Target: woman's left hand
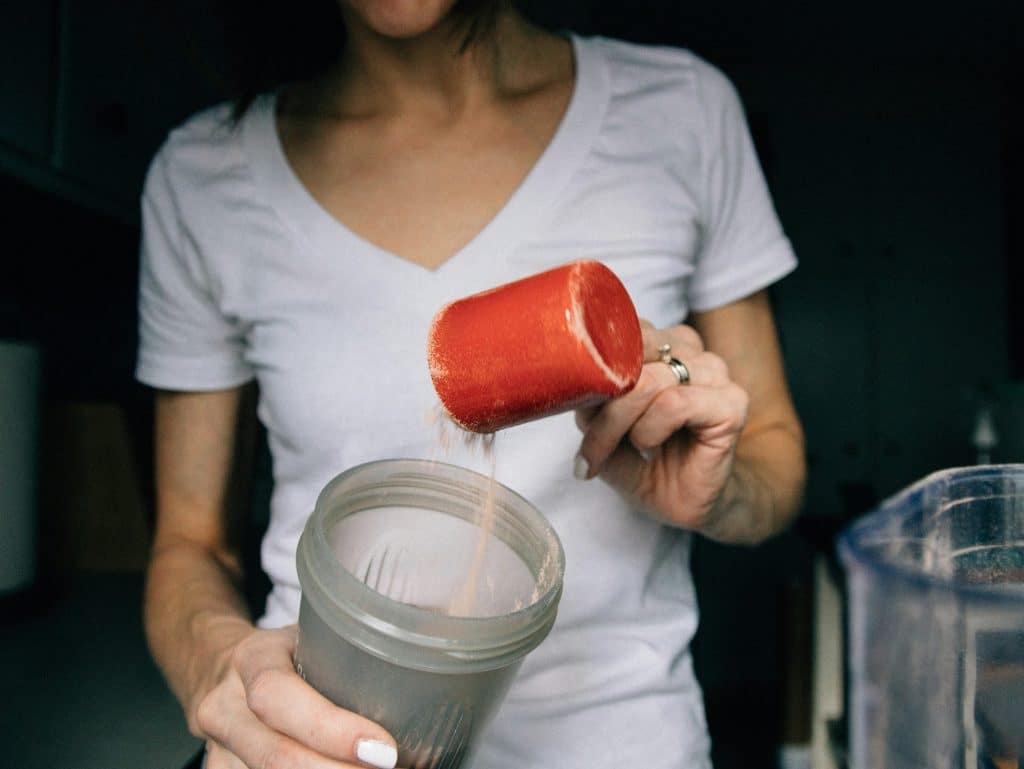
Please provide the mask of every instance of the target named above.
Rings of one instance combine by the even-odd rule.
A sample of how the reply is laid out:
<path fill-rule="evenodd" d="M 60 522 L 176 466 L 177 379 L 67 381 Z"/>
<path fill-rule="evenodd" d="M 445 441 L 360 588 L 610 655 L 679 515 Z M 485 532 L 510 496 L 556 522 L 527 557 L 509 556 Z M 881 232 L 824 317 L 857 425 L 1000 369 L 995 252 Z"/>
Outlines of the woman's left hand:
<path fill-rule="evenodd" d="M 640 505 L 644 510 L 669 524 L 702 531 L 711 526 L 733 467 L 736 446 L 747 419 L 749 400 L 747 392 L 732 380 L 724 359 L 706 350 L 699 334 L 687 324 L 659 330 L 642 320 L 645 363 L 634 390 L 599 407 L 577 411 L 577 424 L 585 435 L 576 462 L 576 477 L 588 479 L 598 475 Z M 689 373 L 689 380 L 682 384 L 673 368 L 662 360 L 661 348 L 667 343 L 671 356 L 682 362 Z"/>

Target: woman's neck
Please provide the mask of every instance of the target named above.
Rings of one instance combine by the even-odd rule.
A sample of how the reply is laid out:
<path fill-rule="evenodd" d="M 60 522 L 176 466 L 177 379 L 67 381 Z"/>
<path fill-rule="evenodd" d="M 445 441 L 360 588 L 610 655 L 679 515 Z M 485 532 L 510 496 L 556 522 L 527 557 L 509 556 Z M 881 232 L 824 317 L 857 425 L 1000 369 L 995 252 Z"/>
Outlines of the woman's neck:
<path fill-rule="evenodd" d="M 345 115 L 364 115 L 416 111 L 435 114 L 452 119 L 475 107 L 507 94 L 528 90 L 536 79 L 543 78 L 545 42 L 549 51 L 554 37 L 529 25 L 515 10 L 508 9 L 499 13 L 492 28 L 464 46 L 465 25 L 462 19 L 449 18 L 424 34 L 411 39 L 396 39 L 379 35 L 356 18 L 346 19 L 346 48 L 338 63 L 321 82 L 321 103 L 330 110 Z"/>

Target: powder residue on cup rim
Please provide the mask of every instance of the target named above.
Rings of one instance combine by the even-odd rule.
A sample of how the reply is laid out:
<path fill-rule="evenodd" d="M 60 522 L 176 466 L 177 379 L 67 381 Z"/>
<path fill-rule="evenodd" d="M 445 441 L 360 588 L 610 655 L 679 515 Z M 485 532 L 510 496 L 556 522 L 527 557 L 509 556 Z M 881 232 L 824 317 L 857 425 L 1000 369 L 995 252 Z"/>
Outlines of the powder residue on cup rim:
<path fill-rule="evenodd" d="M 565 309 L 565 319 L 568 328 L 607 379 L 613 384 L 618 391 L 625 391 L 634 385 L 639 373 L 637 365 L 624 372 L 617 371 L 610 366 L 595 343 L 587 326 L 586 305 L 582 294 L 585 282 L 582 276 L 586 263 L 580 263 L 573 266 L 573 280 L 570 286 L 570 297 L 571 305 Z M 628 329 L 618 329 L 614 319 L 610 318 L 606 321 L 609 326 L 609 336 L 621 336 Z"/>
<path fill-rule="evenodd" d="M 448 383 L 450 374 L 442 348 L 438 339 L 438 329 L 442 326 L 445 315 L 456 302 L 450 302 L 442 307 L 436 314 L 428 332 L 427 345 L 427 360 L 429 373 L 436 392 L 439 394 L 448 392 L 450 388 Z M 465 434 L 466 446 L 472 445 L 468 436 L 486 434 L 473 431 L 472 426 L 462 422 L 440 400 L 428 416 L 428 421 L 432 424 L 440 423 L 439 433 L 444 443 L 443 447 L 445 454 L 450 453 L 451 448 L 449 431 L 442 421 L 454 426 Z"/>
<path fill-rule="evenodd" d="M 613 370 L 606 362 L 594 343 L 586 326 L 584 318 L 584 311 L 578 295 L 578 291 L 574 287 L 571 308 L 566 308 L 565 315 L 567 326 L 605 376 L 620 390 L 628 387 L 633 381 L 631 377 L 622 375 Z"/>
<path fill-rule="evenodd" d="M 438 340 L 438 330 L 444 321 L 444 317 L 448 313 L 454 302 L 449 302 L 441 307 L 437 312 L 429 328 L 427 342 L 427 362 L 432 381 L 437 382 L 444 382 L 449 374 L 447 367 L 444 363 L 440 344 Z"/>

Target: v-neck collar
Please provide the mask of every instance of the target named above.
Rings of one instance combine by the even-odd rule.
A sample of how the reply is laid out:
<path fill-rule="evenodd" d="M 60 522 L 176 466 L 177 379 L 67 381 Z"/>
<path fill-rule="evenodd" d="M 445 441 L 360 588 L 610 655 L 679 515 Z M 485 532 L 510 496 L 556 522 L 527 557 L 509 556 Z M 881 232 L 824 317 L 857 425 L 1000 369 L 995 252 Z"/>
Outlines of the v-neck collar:
<path fill-rule="evenodd" d="M 293 171 L 284 152 L 276 127 L 276 93 L 269 93 L 257 98 L 242 120 L 243 146 L 261 195 L 294 230 L 322 253 L 353 253 L 400 264 L 424 275 L 437 275 L 461 265 L 470 265 L 483 261 L 492 265 L 527 238 L 543 216 L 549 213 L 555 200 L 590 150 L 607 107 L 609 92 L 607 66 L 599 46 L 595 42 L 570 35 L 575 61 L 575 82 L 568 106 L 553 136 L 526 176 L 497 213 L 474 237 L 433 270 L 389 251 L 363 238 L 326 210 L 313 196 Z"/>

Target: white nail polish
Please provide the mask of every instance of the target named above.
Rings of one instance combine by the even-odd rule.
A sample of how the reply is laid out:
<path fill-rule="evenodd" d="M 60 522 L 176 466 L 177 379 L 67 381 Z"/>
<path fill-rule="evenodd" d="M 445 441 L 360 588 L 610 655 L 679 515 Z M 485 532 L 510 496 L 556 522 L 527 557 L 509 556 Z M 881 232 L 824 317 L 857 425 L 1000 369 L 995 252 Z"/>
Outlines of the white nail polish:
<path fill-rule="evenodd" d="M 379 769 L 394 769 L 397 762 L 397 749 L 392 745 L 383 741 L 367 739 L 361 739 L 356 742 L 356 756 L 359 761 Z"/>
<path fill-rule="evenodd" d="M 577 454 L 574 463 L 574 477 L 579 480 L 586 480 L 589 473 L 589 464 L 582 454 Z"/>

